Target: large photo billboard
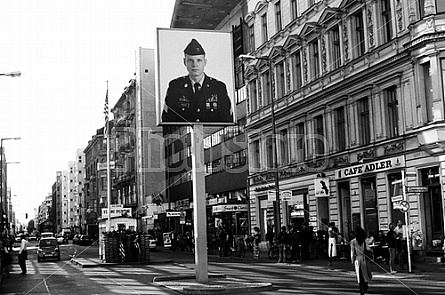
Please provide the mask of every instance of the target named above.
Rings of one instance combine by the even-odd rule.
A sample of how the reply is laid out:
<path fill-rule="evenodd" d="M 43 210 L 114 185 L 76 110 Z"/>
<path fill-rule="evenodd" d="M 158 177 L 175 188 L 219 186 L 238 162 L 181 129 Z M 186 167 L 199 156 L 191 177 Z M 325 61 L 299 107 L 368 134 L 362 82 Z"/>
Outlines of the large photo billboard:
<path fill-rule="evenodd" d="M 191 125 L 195 124 L 210 125 L 230 125 L 235 122 L 234 105 L 234 76 L 232 38 L 231 32 L 172 29 L 157 28 L 157 67 L 156 71 L 157 77 L 157 100 L 157 122 L 161 125 Z"/>

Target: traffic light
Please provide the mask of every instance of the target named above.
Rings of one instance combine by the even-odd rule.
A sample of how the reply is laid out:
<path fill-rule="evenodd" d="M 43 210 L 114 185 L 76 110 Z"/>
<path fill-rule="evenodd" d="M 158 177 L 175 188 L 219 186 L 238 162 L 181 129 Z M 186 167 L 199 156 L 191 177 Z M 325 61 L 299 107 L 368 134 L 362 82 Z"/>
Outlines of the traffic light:
<path fill-rule="evenodd" d="M 28 213 L 25 213 L 25 219 L 28 219 Z"/>

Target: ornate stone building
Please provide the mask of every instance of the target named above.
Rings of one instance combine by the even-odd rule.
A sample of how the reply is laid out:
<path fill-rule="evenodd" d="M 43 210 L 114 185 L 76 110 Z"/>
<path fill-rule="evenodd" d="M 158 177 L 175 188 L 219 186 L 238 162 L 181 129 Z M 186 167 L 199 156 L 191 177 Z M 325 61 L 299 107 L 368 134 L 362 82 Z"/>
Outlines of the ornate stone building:
<path fill-rule="evenodd" d="M 357 224 L 377 235 L 377 230 L 386 230 L 390 222 L 400 220 L 407 225 L 413 238 L 412 245 L 417 253 L 439 249 L 444 239 L 444 117 L 445 22 L 445 6 L 442 1 L 386 0 L 330 0 L 318 1 L 288 0 L 248 1 L 248 12 L 245 18 L 249 51 L 256 59 L 246 63 L 246 80 L 248 91 L 247 121 L 249 152 L 249 182 L 251 206 L 251 226 L 259 226 L 264 232 L 269 225 L 301 225 L 304 221 L 317 230 L 325 227 L 333 220 L 338 226 L 345 239 Z M 280 206 L 275 206 L 275 177 L 278 177 Z M 279 207 L 279 220 L 274 215 Z M 275 124 L 271 124 L 273 114 Z"/>

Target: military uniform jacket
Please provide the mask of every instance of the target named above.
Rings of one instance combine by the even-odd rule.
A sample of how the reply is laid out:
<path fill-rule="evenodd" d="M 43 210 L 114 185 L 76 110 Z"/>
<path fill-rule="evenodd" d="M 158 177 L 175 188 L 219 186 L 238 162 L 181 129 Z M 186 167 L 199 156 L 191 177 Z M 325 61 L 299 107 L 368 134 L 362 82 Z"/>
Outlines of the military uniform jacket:
<path fill-rule="evenodd" d="M 201 86 L 201 90 L 197 93 L 194 92 L 191 80 L 188 76 L 180 77 L 170 81 L 165 100 L 164 109 L 162 115 L 162 122 L 183 122 L 188 123 L 225 122 L 233 122 L 233 117 L 230 99 L 228 95 L 226 86 L 224 83 L 206 75 Z"/>

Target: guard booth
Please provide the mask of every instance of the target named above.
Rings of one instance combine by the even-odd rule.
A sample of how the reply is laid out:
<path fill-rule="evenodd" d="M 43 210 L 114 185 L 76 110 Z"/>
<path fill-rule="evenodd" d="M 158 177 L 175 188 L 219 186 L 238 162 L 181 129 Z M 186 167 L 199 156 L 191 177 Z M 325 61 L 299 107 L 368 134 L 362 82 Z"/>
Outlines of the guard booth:
<path fill-rule="evenodd" d="M 123 208 L 123 205 L 119 204 L 112 204 L 110 207 L 110 218 L 108 212 L 108 208 L 102 208 L 102 218 L 98 220 L 99 234 L 99 257 L 106 262 L 115 262 L 122 261 L 122 250 L 117 246 L 107 247 L 111 244 L 120 244 L 120 237 L 119 233 L 128 232 L 137 232 L 137 219 L 132 217 L 132 212 L 131 208 Z M 108 220 L 110 222 L 109 231 L 107 227 Z"/>

